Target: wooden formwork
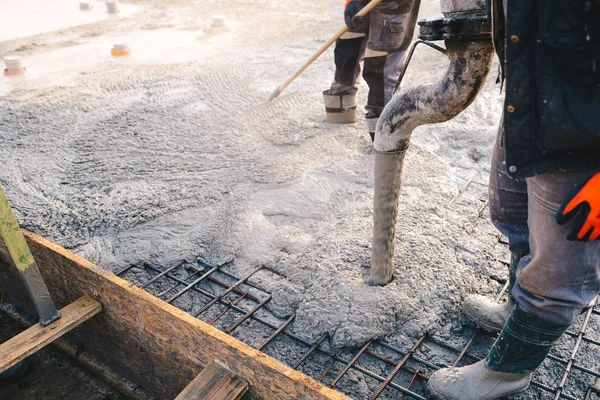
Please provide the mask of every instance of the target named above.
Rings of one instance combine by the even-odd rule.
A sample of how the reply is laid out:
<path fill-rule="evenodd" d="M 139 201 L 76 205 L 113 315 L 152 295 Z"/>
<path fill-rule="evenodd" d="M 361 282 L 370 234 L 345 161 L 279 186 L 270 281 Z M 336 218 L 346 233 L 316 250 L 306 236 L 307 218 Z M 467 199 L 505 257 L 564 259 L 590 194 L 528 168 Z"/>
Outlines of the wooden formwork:
<path fill-rule="evenodd" d="M 207 324 L 160 300 L 122 279 L 36 234 L 23 230 L 25 236 L 51 294 L 58 307 L 62 307 L 75 301 L 85 295 L 90 296 L 102 304 L 103 312 L 99 314 L 66 336 L 67 341 L 83 350 L 85 354 L 160 399 L 173 399 L 208 365 L 217 360 L 234 373 L 249 383 L 250 388 L 245 398 L 256 399 L 320 399 L 341 400 L 347 397 L 320 384 L 309 377 L 288 367 Z M 0 292 L 18 306 L 32 312 L 34 308 L 7 251 L 4 243 L 0 241 Z"/>

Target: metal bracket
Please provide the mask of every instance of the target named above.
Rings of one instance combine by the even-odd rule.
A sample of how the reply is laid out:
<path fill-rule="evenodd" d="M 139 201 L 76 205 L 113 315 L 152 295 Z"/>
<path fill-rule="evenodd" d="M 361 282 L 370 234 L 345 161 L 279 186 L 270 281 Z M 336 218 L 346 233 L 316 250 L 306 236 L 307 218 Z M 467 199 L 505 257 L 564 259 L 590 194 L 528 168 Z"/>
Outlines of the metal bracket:
<path fill-rule="evenodd" d="M 416 47 L 420 44 L 424 44 L 432 48 L 445 55 L 447 54 L 447 50 L 442 47 L 428 41 L 419 39 L 412 43 L 408 50 L 405 58 L 403 61 L 397 83 L 394 93 L 398 92 L 400 89 L 401 83 L 403 79 L 409 64 L 411 61 L 415 51 Z"/>
<path fill-rule="evenodd" d="M 422 20 L 418 22 L 420 29 L 419 39 L 430 41 L 447 40 L 491 40 L 492 36 L 492 29 L 487 15 L 461 15 L 435 20 Z"/>

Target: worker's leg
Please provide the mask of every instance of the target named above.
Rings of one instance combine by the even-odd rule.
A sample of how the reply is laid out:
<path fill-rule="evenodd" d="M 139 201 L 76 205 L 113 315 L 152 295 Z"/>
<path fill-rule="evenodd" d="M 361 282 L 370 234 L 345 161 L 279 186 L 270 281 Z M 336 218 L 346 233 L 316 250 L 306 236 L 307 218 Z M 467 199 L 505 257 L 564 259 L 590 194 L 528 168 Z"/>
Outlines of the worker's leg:
<path fill-rule="evenodd" d="M 525 180 L 512 178 L 508 173 L 505 158 L 505 150 L 503 146 L 503 123 L 501 123 L 493 154 L 489 183 L 489 200 L 490 214 L 492 222 L 499 231 L 507 237 L 511 254 L 511 276 L 514 280 L 514 275 L 517 265 L 521 258 L 529 254 L 528 201 L 527 184 Z M 510 285 L 515 285 L 513 280 Z"/>
<path fill-rule="evenodd" d="M 571 228 L 568 224 L 562 227 L 556 223 L 556 213 L 574 187 L 584 182 L 599 171 L 565 173 L 561 172 L 544 174 L 527 179 L 529 198 L 529 220 L 531 255 L 522 259 L 517 272 L 517 283 L 513 290 L 513 295 L 522 310 L 544 320 L 557 324 L 570 324 L 583 309 L 588 308 L 600 291 L 600 241 L 586 242 L 575 242 L 565 239 Z"/>
<path fill-rule="evenodd" d="M 502 143 L 503 125 L 501 122 L 493 154 L 489 184 L 489 203 L 491 219 L 497 229 L 508 238 L 511 255 L 511 261 L 509 267 L 509 301 L 500 304 L 485 296 L 473 295 L 467 297 L 463 303 L 463 311 L 468 319 L 479 326 L 491 331 L 500 332 L 511 312 L 514 301 L 511 296 L 512 288 L 516 281 L 516 270 L 520 259 L 529 254 L 529 230 L 527 225 L 528 213 L 528 206 L 527 185 L 525 180 L 518 180 L 510 177 L 507 172 L 504 149 Z"/>
<path fill-rule="evenodd" d="M 330 89 L 323 92 L 324 100 L 328 121 L 338 123 L 353 123 L 356 119 L 356 111 L 357 107 L 356 96 L 360 82 L 361 62 L 365 48 L 368 29 L 362 29 L 361 31 L 353 32 L 346 32 L 336 43 L 335 52 L 334 50 L 336 68 L 335 77 Z"/>
<path fill-rule="evenodd" d="M 407 50 L 411 43 L 417 19 L 420 4 L 420 0 L 395 0 L 393 1 L 384 1 L 371 12 L 369 35 L 365 54 L 363 75 L 369 87 L 367 110 L 367 123 L 370 134 L 374 135 L 377 121 L 383 109 L 392 96 L 398 80 L 402 64 Z"/>
<path fill-rule="evenodd" d="M 366 37 L 368 30 L 361 32 L 346 32 L 336 43 L 334 52 L 334 56 L 336 68 L 334 80 L 329 91 L 330 95 L 341 95 L 339 94 L 353 95 L 357 93 L 360 82 L 361 64 L 362 59 L 366 42 Z"/>
<path fill-rule="evenodd" d="M 528 199 L 528 220 L 531 254 L 521 259 L 517 272 L 517 281 L 512 292 L 516 304 L 500 335 L 485 360 L 466 367 L 440 370 L 431 377 L 429 385 L 434 394 L 444 399 L 478 400 L 493 399 L 527 388 L 533 371 L 541 365 L 554 345 L 583 310 L 590 306 L 600 291 L 600 241 L 586 242 L 571 242 L 566 239 L 571 227 L 557 225 L 556 213 L 574 187 L 586 181 L 598 171 L 567 173 L 549 173 L 527 179 Z"/>

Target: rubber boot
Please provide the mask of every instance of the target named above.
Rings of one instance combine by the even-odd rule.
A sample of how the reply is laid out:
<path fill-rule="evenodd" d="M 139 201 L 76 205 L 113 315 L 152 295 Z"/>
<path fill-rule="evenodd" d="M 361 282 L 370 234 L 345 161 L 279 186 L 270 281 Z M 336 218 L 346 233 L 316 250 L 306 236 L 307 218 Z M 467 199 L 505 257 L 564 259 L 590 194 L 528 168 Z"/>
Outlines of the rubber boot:
<path fill-rule="evenodd" d="M 347 124 L 356 122 L 356 113 L 357 107 L 356 94 L 339 94 L 331 95 L 329 89 L 323 92 L 324 101 L 326 112 L 326 121 L 332 123 L 342 123 Z"/>
<path fill-rule="evenodd" d="M 516 270 L 521 257 L 513 255 L 509 269 L 509 284 L 508 291 L 509 297 L 508 301 L 500 304 L 493 300 L 481 295 L 473 295 L 466 298 L 463 303 L 462 308 L 464 313 L 468 320 L 477 326 L 492 332 L 500 332 L 503 328 L 510 315 L 515 303 L 512 293 L 512 289 L 516 282 Z"/>
<path fill-rule="evenodd" d="M 516 306 L 513 310 L 497 341 L 493 346 L 485 360 L 469 366 L 458 368 L 446 368 L 438 371 L 432 375 L 428 382 L 429 388 L 434 398 L 449 400 L 492 400 L 518 392 L 525 389 L 529 386 L 533 371 L 541 365 L 554 345 L 569 326 L 550 323 L 532 315 L 526 313 Z"/>

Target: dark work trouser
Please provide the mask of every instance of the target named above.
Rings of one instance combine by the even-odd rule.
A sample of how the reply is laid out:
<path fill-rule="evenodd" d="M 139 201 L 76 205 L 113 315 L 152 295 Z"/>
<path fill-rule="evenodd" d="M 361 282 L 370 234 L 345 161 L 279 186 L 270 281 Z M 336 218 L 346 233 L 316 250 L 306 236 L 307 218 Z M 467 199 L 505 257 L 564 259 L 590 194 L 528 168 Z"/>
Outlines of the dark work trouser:
<path fill-rule="evenodd" d="M 420 4 L 420 0 L 385 0 L 375 8 L 370 13 L 368 28 L 355 32 L 350 30 L 336 42 L 335 53 L 336 74 L 330 89 L 330 94 L 355 94 L 359 88 L 361 69 L 361 62 L 364 58 L 363 76 L 369 87 L 368 103 L 366 107 L 367 113 L 367 118 L 374 119 L 378 118 L 386 104 L 391 98 L 399 77 L 401 67 L 406 51 L 412 40 Z"/>
<path fill-rule="evenodd" d="M 567 241 L 566 237 L 571 228 L 568 224 L 564 227 L 557 224 L 555 218 L 557 211 L 573 187 L 585 181 L 599 171 L 595 170 L 576 172 L 560 172 L 544 174 L 524 180 L 513 179 L 507 174 L 502 137 L 502 125 L 494 152 L 490 182 L 490 209 L 492 220 L 497 228 L 508 237 L 512 254 L 520 258 L 516 276 L 518 281 L 512 291 L 512 295 L 522 310 L 543 320 L 556 324 L 570 324 L 585 308 L 589 307 L 600 291 L 600 241 L 584 243 Z"/>

